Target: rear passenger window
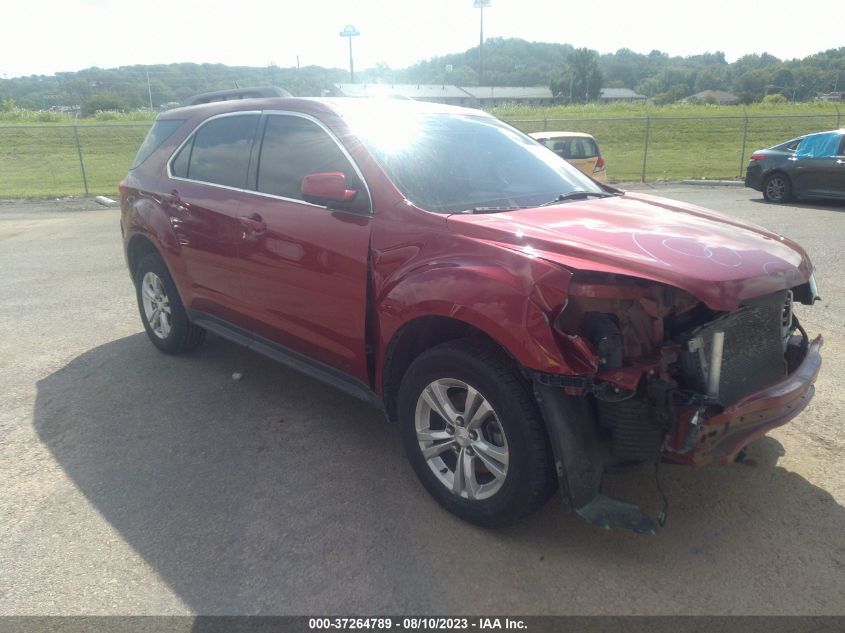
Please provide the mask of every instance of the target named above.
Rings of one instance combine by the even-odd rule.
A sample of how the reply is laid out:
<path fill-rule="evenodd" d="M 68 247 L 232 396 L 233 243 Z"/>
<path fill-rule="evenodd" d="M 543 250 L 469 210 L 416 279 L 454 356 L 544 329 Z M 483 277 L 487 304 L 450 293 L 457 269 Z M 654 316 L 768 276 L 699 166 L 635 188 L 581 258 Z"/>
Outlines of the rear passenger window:
<path fill-rule="evenodd" d="M 320 126 L 305 118 L 286 115 L 269 115 L 267 120 L 258 160 L 256 179 L 256 191 L 302 201 L 301 186 L 302 180 L 306 175 L 319 172 L 343 172 L 347 180 L 347 188 L 359 190 L 355 202 L 355 210 L 363 211 L 369 207 L 364 188 L 351 164 L 335 142 Z"/>
<path fill-rule="evenodd" d="M 238 188 L 245 188 L 251 147 L 259 119 L 256 113 L 223 117 L 212 120 L 201 126 L 190 141 L 186 143 L 171 163 L 171 173 L 175 176 L 215 184 Z"/>
<path fill-rule="evenodd" d="M 841 138 L 839 134 L 835 132 L 829 133 L 822 133 L 810 135 L 802 139 L 795 152 L 796 157 L 801 158 L 819 158 L 832 157 L 838 154 Z"/>
<path fill-rule="evenodd" d="M 597 144 L 591 139 L 578 137 L 565 139 L 561 138 L 546 140 L 545 144 L 557 154 L 566 159 L 578 159 L 593 158 L 599 155 Z"/>

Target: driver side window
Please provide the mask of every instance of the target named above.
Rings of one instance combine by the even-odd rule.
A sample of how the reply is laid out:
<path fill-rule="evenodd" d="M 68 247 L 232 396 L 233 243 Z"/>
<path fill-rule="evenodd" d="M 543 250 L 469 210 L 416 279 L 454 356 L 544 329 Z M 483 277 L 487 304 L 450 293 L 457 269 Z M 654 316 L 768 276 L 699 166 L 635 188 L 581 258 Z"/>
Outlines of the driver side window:
<path fill-rule="evenodd" d="M 369 206 L 365 188 L 352 165 L 333 139 L 318 125 L 303 117 L 271 114 L 267 118 L 257 162 L 255 189 L 260 192 L 295 200 L 304 200 L 301 191 L 302 180 L 307 175 L 320 172 L 343 172 L 346 178 L 347 187 L 358 192 L 350 210 L 367 213 Z"/>

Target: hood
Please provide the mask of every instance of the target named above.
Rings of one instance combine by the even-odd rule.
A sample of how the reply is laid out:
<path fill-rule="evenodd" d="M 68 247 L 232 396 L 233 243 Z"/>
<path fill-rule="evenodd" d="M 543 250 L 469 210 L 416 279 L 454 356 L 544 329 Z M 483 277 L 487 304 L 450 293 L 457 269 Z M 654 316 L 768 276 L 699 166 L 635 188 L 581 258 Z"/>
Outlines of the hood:
<path fill-rule="evenodd" d="M 799 285 L 807 281 L 812 271 L 810 262 L 801 247 L 781 236 L 754 225 L 738 221 L 700 207 L 639 193 L 628 193 L 618 197 L 562 203 L 557 205 L 492 214 L 450 215 L 446 221 L 451 231 L 471 238 L 485 241 L 559 264 L 573 270 L 585 270 L 626 275 L 668 284 L 689 292 L 715 310 L 733 311 L 745 300 Z"/>

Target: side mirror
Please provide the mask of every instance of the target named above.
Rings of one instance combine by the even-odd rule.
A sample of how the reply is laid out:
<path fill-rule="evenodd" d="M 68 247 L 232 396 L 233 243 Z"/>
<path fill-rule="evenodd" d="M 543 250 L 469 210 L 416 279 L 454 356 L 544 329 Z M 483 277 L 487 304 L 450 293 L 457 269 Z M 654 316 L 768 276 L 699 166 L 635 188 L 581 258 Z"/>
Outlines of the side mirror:
<path fill-rule="evenodd" d="M 354 199 L 358 192 L 353 189 L 347 189 L 346 182 L 346 175 L 342 172 L 320 172 L 306 175 L 303 179 L 301 185 L 301 194 L 306 201 L 321 204 L 332 202 L 348 203 Z"/>

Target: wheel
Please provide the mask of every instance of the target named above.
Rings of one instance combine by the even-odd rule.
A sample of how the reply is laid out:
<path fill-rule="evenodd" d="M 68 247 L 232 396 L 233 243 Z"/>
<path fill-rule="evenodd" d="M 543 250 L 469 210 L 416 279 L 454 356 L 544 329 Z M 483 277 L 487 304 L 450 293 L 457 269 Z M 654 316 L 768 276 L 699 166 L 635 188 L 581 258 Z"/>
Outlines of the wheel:
<path fill-rule="evenodd" d="M 171 354 L 179 354 L 194 350 L 204 341 L 206 333 L 204 329 L 190 322 L 167 267 L 161 257 L 156 253 L 151 253 L 141 258 L 135 274 L 136 295 L 142 322 L 150 340 L 161 351 Z"/>
<path fill-rule="evenodd" d="M 463 339 L 442 344 L 420 355 L 411 365 L 402 380 L 398 402 L 402 441 L 416 474 L 426 489 L 444 508 L 465 520 L 486 527 L 505 525 L 541 507 L 554 491 L 556 483 L 548 440 L 536 403 L 513 363 L 497 350 Z"/>
<path fill-rule="evenodd" d="M 774 203 L 783 203 L 789 201 L 791 197 L 791 183 L 789 179 L 786 175 L 779 173 L 775 173 L 766 178 L 763 185 L 763 196 L 766 201 Z"/>

